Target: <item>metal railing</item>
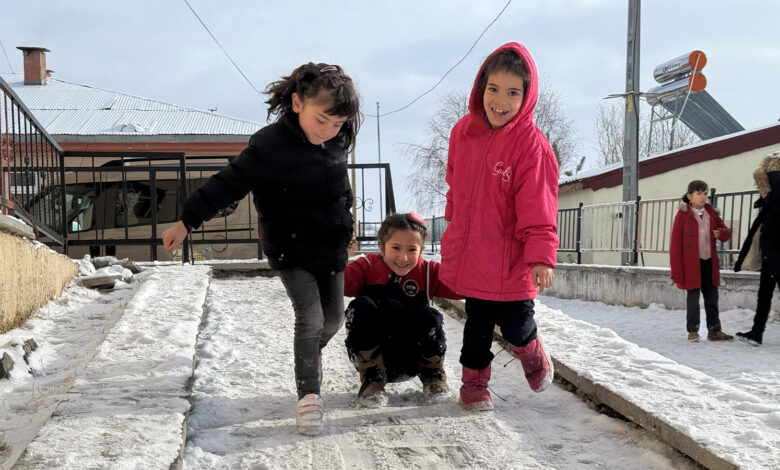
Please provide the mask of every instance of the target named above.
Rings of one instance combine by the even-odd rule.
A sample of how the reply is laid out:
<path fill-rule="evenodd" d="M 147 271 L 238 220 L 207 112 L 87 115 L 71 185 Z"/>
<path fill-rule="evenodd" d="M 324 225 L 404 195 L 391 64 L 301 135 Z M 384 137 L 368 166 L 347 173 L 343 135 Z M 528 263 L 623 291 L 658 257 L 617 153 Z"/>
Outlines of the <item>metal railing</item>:
<path fill-rule="evenodd" d="M 182 154 L 69 152 L 64 156 L 69 166 L 64 166 L 68 204 L 65 219 L 65 230 L 70 233 L 67 244 L 73 247 L 88 247 L 92 256 L 116 254 L 117 247 L 148 246 L 148 259 L 157 260 L 162 246 L 160 225 L 177 221 L 185 201 L 205 180 L 227 164 L 235 156 L 186 156 Z M 259 236 L 258 217 L 251 192 L 244 200 L 234 204 L 191 233 L 190 240 L 192 245 L 205 245 L 210 253 L 223 251 L 231 244 L 256 244 L 258 258 L 262 258 L 262 242 Z M 374 234 L 366 233 L 365 227 L 380 223 L 386 215 L 373 210 L 373 191 L 376 185 L 377 171 L 387 186 L 383 191 L 383 207 L 389 211 L 396 211 L 389 164 L 348 164 L 357 179 L 353 184 L 356 201 L 354 212 L 359 229 L 358 240 L 375 240 Z M 41 204 L 48 196 L 43 191 L 31 199 L 31 207 Z M 190 260 L 191 247 L 184 243 L 182 260 Z M 246 208 L 228 218 L 243 203 Z M 378 220 L 365 220 L 375 213 Z"/>
<path fill-rule="evenodd" d="M 24 220 L 33 227 L 37 235 L 44 234 L 53 244 L 64 245 L 68 242 L 64 223 L 65 199 L 62 183 L 64 176 L 63 151 L 44 129 L 8 84 L 0 77 L 0 213 L 7 215 L 12 215 Z"/>
<path fill-rule="evenodd" d="M 679 208 L 680 198 L 676 198 L 640 201 L 638 227 L 637 231 L 638 237 L 638 242 L 637 251 L 647 253 L 665 253 L 669 251 L 669 247 L 672 225 L 676 214 Z"/>
<path fill-rule="evenodd" d="M 606 204 L 559 210 L 558 231 L 561 241 L 560 252 L 576 252 L 578 256 L 578 264 L 581 260 L 580 254 L 586 251 L 633 252 L 635 260 L 637 254 L 648 253 L 668 253 L 673 221 L 679 209 L 680 198 L 645 200 L 634 202 Z M 723 267 L 730 265 L 734 260 L 734 255 L 738 254 L 757 212 L 753 205 L 759 196 L 756 190 L 718 194 L 713 187 L 710 197 L 713 207 L 719 210 L 721 218 L 732 233 L 730 239 L 726 243 L 716 242 L 717 249 L 723 260 Z M 626 230 L 627 226 L 617 220 L 625 220 L 629 228 L 634 225 L 633 236 L 629 246 L 619 243 L 623 237 L 616 230 Z M 582 236 L 572 241 L 568 234 L 576 232 L 578 227 L 575 217 L 570 215 L 573 210 L 581 218 Z M 636 212 L 628 208 L 639 207 Z"/>
<path fill-rule="evenodd" d="M 635 260 L 640 253 L 668 253 L 673 222 L 681 201 L 678 197 L 669 199 L 639 200 L 635 202 L 621 202 L 584 206 L 581 202 L 578 208 L 560 209 L 557 218 L 559 243 L 558 252 L 577 254 L 577 264 L 581 263 L 582 252 L 599 252 L 632 253 Z M 738 253 L 758 212 L 752 207 L 758 198 L 757 190 L 718 194 L 713 187 L 709 196 L 713 206 L 719 210 L 721 217 L 732 233 L 730 239 L 726 243 L 716 242 L 718 253 L 724 258 L 723 267 L 730 265 Z M 429 228 L 439 226 L 446 227 L 446 222 L 440 217 L 429 218 Z M 442 231 L 432 230 L 431 244 L 435 246 L 440 243 Z M 632 235 L 627 245 L 623 234 L 628 230 Z"/>
<path fill-rule="evenodd" d="M 632 201 L 585 206 L 580 207 L 581 215 L 581 224 L 579 246 L 579 252 L 631 252 L 635 250 L 635 235 L 626 240 L 624 235 L 629 228 L 636 227 L 637 215 L 637 203 Z"/>
<path fill-rule="evenodd" d="M 712 205 L 720 210 L 720 215 L 724 222 L 724 224 L 730 228 L 732 233 L 730 239 L 719 247 L 719 251 L 728 254 L 738 254 L 753 222 L 758 212 L 753 206 L 758 199 L 759 195 L 757 190 L 718 194 L 713 190 L 711 195 Z"/>

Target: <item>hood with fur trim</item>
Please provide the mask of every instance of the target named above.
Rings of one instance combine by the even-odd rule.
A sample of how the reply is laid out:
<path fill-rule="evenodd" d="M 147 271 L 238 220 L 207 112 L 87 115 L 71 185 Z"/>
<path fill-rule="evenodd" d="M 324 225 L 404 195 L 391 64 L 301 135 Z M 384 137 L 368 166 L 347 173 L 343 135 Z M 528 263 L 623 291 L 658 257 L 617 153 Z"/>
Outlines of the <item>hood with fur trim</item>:
<path fill-rule="evenodd" d="M 754 180 L 761 196 L 764 197 L 771 191 L 771 188 L 767 174 L 774 171 L 780 171 L 780 151 L 775 151 L 775 152 L 765 157 L 761 162 L 753 174 Z"/>
<path fill-rule="evenodd" d="M 689 209 L 691 203 L 687 203 L 684 201 L 680 201 L 678 209 L 686 213 Z M 715 207 L 708 203 L 704 205 L 705 209 L 707 206 L 711 207 L 714 212 L 719 215 L 721 214 L 720 209 Z"/>

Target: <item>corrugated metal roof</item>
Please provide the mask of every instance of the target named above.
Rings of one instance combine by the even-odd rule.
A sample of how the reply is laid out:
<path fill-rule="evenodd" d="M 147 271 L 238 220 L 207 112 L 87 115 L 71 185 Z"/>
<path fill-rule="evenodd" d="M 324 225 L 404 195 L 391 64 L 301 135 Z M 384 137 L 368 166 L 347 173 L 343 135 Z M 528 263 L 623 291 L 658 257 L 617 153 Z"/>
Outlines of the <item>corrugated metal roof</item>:
<path fill-rule="evenodd" d="M 53 135 L 79 135 L 83 136 L 106 135 L 252 135 L 265 124 L 235 119 L 217 114 L 130 95 L 49 78 L 46 85 L 23 85 L 23 74 L 0 74 L 3 79 L 9 84 L 48 132 Z"/>

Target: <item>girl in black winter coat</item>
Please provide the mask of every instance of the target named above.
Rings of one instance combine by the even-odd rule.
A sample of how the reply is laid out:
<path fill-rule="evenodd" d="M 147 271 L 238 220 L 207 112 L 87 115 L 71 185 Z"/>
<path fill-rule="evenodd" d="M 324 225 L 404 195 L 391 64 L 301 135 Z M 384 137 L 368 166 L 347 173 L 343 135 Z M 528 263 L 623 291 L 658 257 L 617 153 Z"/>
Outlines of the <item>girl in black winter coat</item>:
<path fill-rule="evenodd" d="M 296 423 L 299 434 L 318 435 L 322 430 L 321 372 L 321 351 L 344 322 L 343 273 L 347 259 L 347 249 L 352 237 L 353 220 L 350 210 L 353 199 L 347 175 L 347 154 L 353 147 L 361 119 L 358 96 L 350 77 L 337 65 L 307 63 L 297 68 L 290 75 L 268 85 L 268 117 L 276 115 L 276 122 L 265 127 L 252 136 L 246 149 L 193 194 L 186 203 L 179 224 L 161 234 L 167 253 L 173 252 L 191 230 L 252 190 L 258 213 L 264 251 L 272 268 L 277 270 L 291 300 L 295 314 L 294 352 L 296 385 L 299 400 L 296 411 Z"/>
<path fill-rule="evenodd" d="M 738 339 L 758 347 L 762 344 L 773 295 L 776 285 L 780 290 L 780 151 L 763 159 L 758 168 L 754 173 L 754 178 L 761 197 L 755 204 L 761 209 L 750 230 L 734 267 L 734 271 L 757 268 L 750 263 L 753 258 L 760 258 L 760 280 L 756 310 L 751 331 L 735 333 Z M 754 250 L 758 250 L 758 256 L 754 256 Z"/>

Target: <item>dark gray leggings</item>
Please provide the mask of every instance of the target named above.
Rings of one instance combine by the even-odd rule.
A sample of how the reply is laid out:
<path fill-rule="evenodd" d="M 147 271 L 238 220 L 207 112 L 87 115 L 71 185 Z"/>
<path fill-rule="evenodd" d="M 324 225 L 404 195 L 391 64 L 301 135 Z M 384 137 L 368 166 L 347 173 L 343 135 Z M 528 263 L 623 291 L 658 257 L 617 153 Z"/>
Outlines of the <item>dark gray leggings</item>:
<path fill-rule="evenodd" d="M 320 394 L 320 387 L 318 367 L 318 359 L 320 352 L 340 328 L 344 320 L 344 282 L 343 273 L 315 275 L 303 269 L 280 270 L 280 277 L 292 302 L 295 315 L 294 346 L 296 387 L 299 399 L 310 393 Z"/>

